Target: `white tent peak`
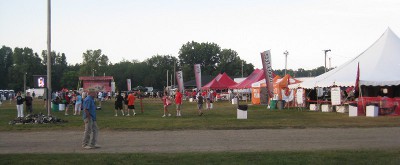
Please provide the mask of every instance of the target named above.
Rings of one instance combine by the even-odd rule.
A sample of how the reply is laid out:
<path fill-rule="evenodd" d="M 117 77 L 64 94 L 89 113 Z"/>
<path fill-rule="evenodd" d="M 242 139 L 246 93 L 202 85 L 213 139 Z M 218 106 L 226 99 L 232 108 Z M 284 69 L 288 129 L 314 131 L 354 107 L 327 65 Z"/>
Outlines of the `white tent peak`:
<path fill-rule="evenodd" d="M 300 84 L 300 87 L 306 88 L 323 87 L 329 87 L 334 85 L 341 86 L 354 86 L 355 84 L 357 72 L 357 68 L 358 62 L 360 67 L 360 85 L 375 86 L 381 86 L 400 85 L 400 64 L 400 38 L 389 28 L 387 28 L 380 38 L 373 43 L 372 45 L 359 55 L 340 66 L 328 72 Z"/>

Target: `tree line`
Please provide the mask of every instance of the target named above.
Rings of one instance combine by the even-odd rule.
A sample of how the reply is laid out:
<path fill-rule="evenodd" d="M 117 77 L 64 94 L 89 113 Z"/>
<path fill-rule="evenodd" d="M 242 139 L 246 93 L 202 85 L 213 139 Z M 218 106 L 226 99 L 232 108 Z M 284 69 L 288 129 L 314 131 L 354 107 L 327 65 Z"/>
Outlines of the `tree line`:
<path fill-rule="evenodd" d="M 201 64 L 202 75 L 216 76 L 219 73 L 225 72 L 233 78 L 242 76 L 242 68 L 243 70 L 243 76 L 247 76 L 254 71 L 254 65 L 241 59 L 236 51 L 231 49 L 222 49 L 217 43 L 200 43 L 193 41 L 183 44 L 179 51 L 178 59 L 171 55 L 155 55 L 141 62 L 137 60 L 123 60 L 114 64 L 110 62 L 108 56 L 102 53 L 101 49 L 93 50 L 88 50 L 82 54 L 82 63 L 72 65 L 67 63 L 67 54 L 53 51 L 51 52 L 52 82 L 52 89 L 59 90 L 63 88 L 74 89 L 78 88 L 79 76 L 113 76 L 116 84 L 117 90 L 127 90 L 126 79 L 131 79 L 133 86 L 151 86 L 157 89 L 163 89 L 167 83 L 167 70 L 169 74 L 169 85 L 173 82 L 170 78 L 174 71 L 182 70 L 184 81 L 186 81 L 194 79 L 193 68 L 193 64 Z M 24 84 L 24 76 L 26 76 L 26 87 L 33 87 L 33 75 L 46 75 L 47 57 L 47 51 L 43 50 L 40 55 L 28 47 L 22 48 L 17 47 L 13 49 L 3 45 L 0 50 L 0 74 L 2 77 L 0 80 L 0 89 L 6 89 L 23 90 Z M 297 71 L 290 70 L 286 71 L 293 76 L 301 77 L 315 76 L 324 73 L 324 67 L 311 70 L 297 69 Z M 278 75 L 283 76 L 285 70 L 273 70 Z"/>

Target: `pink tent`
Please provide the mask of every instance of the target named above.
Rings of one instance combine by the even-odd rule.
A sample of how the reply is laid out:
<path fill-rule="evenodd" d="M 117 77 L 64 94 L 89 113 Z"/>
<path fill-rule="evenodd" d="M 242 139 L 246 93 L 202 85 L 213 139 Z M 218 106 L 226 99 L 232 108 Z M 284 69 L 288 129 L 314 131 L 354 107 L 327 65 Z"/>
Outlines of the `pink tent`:
<path fill-rule="evenodd" d="M 259 80 L 265 79 L 265 75 L 263 70 L 259 69 L 255 69 L 246 79 L 239 83 L 235 85 L 230 86 L 231 89 L 244 89 L 251 88 L 251 85 L 256 82 L 261 81 Z"/>

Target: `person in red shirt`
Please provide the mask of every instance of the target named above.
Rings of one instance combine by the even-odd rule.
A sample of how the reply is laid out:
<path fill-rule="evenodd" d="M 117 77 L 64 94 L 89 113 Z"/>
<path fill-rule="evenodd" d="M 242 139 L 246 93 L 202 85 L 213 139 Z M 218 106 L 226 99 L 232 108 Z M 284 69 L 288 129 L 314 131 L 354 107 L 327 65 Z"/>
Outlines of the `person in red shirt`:
<path fill-rule="evenodd" d="M 181 115 L 181 110 L 180 110 L 182 102 L 182 95 L 179 90 L 175 93 L 175 99 L 176 109 L 177 113 L 176 116 L 180 117 Z"/>
<path fill-rule="evenodd" d="M 135 110 L 135 104 L 134 106 L 135 100 L 136 98 L 132 92 L 128 95 L 128 112 L 126 116 L 130 116 L 130 110 L 132 110 L 133 114 L 134 117 L 136 115 Z"/>

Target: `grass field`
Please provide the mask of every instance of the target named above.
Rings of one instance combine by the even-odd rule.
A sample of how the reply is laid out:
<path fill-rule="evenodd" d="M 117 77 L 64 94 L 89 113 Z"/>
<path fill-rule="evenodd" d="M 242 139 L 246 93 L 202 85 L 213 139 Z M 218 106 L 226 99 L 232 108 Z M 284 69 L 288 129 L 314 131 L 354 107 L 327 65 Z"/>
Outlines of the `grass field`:
<path fill-rule="evenodd" d="M 305 110 L 290 109 L 280 110 L 268 110 L 265 105 L 250 105 L 248 111 L 248 120 L 240 120 L 236 119 L 236 106 L 231 104 L 227 101 L 214 103 L 214 110 L 204 110 L 204 116 L 198 117 L 195 103 L 185 102 L 182 106 L 182 117 L 175 117 L 175 109 L 174 104 L 168 108 L 173 116 L 165 118 L 161 117 L 163 114 L 161 101 L 154 99 L 146 99 L 143 101 L 144 109 L 144 114 L 140 113 L 140 106 L 136 103 L 136 109 L 137 115 L 128 117 L 122 116 L 120 112 L 118 117 L 114 117 L 113 100 L 107 101 L 102 103 L 102 110 L 97 111 L 98 121 L 100 129 L 105 130 L 157 130 L 216 129 L 261 129 L 266 128 L 270 129 L 289 128 L 337 128 L 360 127 L 396 127 L 400 126 L 400 117 L 387 116 L 371 118 L 372 117 L 350 117 L 346 114 L 332 112 L 328 113 L 317 112 L 313 112 Z M 34 125 L 30 124 L 20 125 L 9 125 L 8 122 L 16 117 L 16 108 L 15 103 L 4 102 L 0 107 L 0 131 L 22 131 L 33 130 L 31 131 L 68 129 L 77 130 L 82 128 L 82 120 L 81 116 L 73 116 L 71 109 L 68 116 L 64 116 L 64 111 L 51 112 L 54 116 L 68 121 L 68 123 L 62 124 L 46 124 Z M 47 114 L 42 100 L 35 100 L 34 105 L 34 113 L 40 113 Z"/>
<path fill-rule="evenodd" d="M 175 117 L 175 109 L 173 104 L 169 109 L 174 116 L 162 118 L 162 105 L 160 100 L 144 99 L 144 114 L 140 113 L 140 105 L 136 105 L 138 115 L 127 117 L 119 114 L 118 118 L 114 116 L 113 101 L 103 102 L 102 109 L 98 111 L 98 124 L 101 131 L 110 130 L 132 131 L 139 130 L 195 130 L 212 129 L 216 130 L 223 129 L 252 129 L 319 128 L 383 127 L 400 127 L 400 117 L 383 116 L 374 118 L 364 117 L 348 117 L 348 114 L 334 113 L 311 112 L 306 110 L 289 109 L 281 110 L 267 110 L 265 105 L 249 106 L 247 120 L 236 120 L 236 106 L 226 102 L 218 102 L 214 104 L 214 110 L 205 111 L 205 115 L 198 117 L 195 103 L 184 102 L 182 109 L 182 117 Z M 114 154 L 110 153 L 94 154 L 9 154 L 0 155 L 0 164 L 84 164 L 135 164 L 383 164 L 387 165 L 394 164 L 400 164 L 400 149 L 398 150 L 357 150 L 286 152 L 233 152 L 199 153 L 136 153 Z M 64 112 L 51 112 L 54 115 L 69 122 L 62 124 L 39 124 L 9 125 L 8 122 L 16 117 L 16 110 L 15 103 L 4 102 L 0 107 L 0 131 L 26 131 L 71 130 L 83 130 L 81 116 L 73 116 L 71 110 L 69 116 L 64 116 Z M 34 112 L 47 114 L 41 100 L 35 100 Z"/>

